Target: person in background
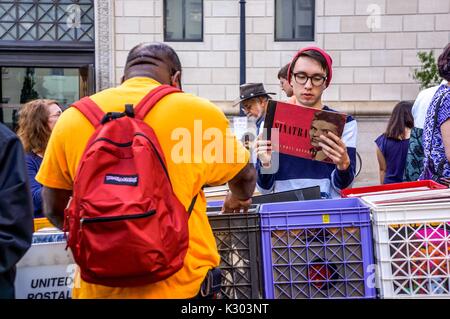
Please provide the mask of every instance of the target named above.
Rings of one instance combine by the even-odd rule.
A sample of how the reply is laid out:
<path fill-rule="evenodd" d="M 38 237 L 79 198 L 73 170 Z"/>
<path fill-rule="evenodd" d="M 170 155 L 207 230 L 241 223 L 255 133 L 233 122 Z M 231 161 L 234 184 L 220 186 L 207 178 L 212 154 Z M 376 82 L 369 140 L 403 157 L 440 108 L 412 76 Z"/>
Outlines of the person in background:
<path fill-rule="evenodd" d="M 35 177 L 41 165 L 45 150 L 54 126 L 62 112 L 61 108 L 55 100 L 42 99 L 38 99 L 26 103 L 21 109 L 19 113 L 19 127 L 17 133 L 24 147 L 26 153 L 25 157 L 28 175 L 33 202 L 34 212 L 34 218 L 44 217 L 42 210 L 42 199 L 41 195 L 42 185 L 36 181 Z"/>
<path fill-rule="evenodd" d="M 288 80 L 288 72 L 290 64 L 291 63 L 288 63 L 281 68 L 278 73 L 278 77 L 282 91 L 284 91 L 286 95 L 288 98 L 287 103 L 296 104 L 296 99 L 293 91 L 293 87 L 291 85 Z"/>
<path fill-rule="evenodd" d="M 14 285 L 16 273 L 15 266 L 31 245 L 33 230 L 33 213 L 32 202 L 26 172 L 23 148 L 17 136 L 4 125 L 0 123 L 0 299 L 15 299 L 15 293 Z"/>
<path fill-rule="evenodd" d="M 235 101 L 234 105 L 240 104 L 245 114 L 248 118 L 252 118 L 256 120 L 256 130 L 257 136 L 259 133 L 262 129 L 264 120 L 268 105 L 268 101 L 271 99 L 270 95 L 274 95 L 276 93 L 270 93 L 265 91 L 264 85 L 261 83 L 248 83 L 240 85 L 240 93 L 239 98 Z"/>
<path fill-rule="evenodd" d="M 414 126 L 410 134 L 408 153 L 406 159 L 404 177 L 404 181 L 417 181 L 423 170 L 423 163 L 424 155 L 422 142 L 423 138 L 423 129 L 425 124 L 425 120 L 428 108 L 432 101 L 434 95 L 439 88 L 440 84 L 423 90 L 419 93 L 412 108 L 412 115 L 414 119 Z M 441 85 L 445 85 L 447 84 L 447 80 L 442 80 Z"/>
<path fill-rule="evenodd" d="M 423 141 L 424 159 L 423 166 L 424 170 L 419 179 L 432 179 L 441 183 L 450 184 L 450 86 L 448 83 L 450 80 L 450 42 L 445 48 L 443 52 L 439 57 L 437 62 L 439 74 L 442 78 L 446 80 L 448 84 L 441 84 L 433 97 L 432 101 L 427 111 L 423 134 Z"/>
<path fill-rule="evenodd" d="M 414 126 L 414 120 L 411 112 L 412 106 L 412 102 L 406 101 L 400 101 L 394 108 L 388 123 L 385 133 L 379 136 L 375 141 L 377 148 L 376 152 L 379 165 L 379 170 L 380 184 L 398 183 L 403 181 L 403 177 L 408 149 L 411 130 Z"/>
<path fill-rule="evenodd" d="M 423 129 L 425 124 L 425 120 L 428 108 L 430 105 L 435 94 L 441 85 L 445 85 L 449 82 L 443 79 L 440 84 L 420 91 L 415 100 L 411 111 L 414 119 L 414 127 L 418 128 Z"/>

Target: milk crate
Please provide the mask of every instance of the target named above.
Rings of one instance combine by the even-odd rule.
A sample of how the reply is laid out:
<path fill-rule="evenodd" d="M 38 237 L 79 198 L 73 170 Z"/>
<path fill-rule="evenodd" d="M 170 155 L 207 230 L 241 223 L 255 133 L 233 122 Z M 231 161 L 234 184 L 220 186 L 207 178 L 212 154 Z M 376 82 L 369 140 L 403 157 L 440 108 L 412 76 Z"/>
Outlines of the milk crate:
<path fill-rule="evenodd" d="M 413 203 L 401 205 L 384 207 L 374 206 L 372 210 L 374 223 L 375 252 L 377 264 L 377 285 L 380 289 L 380 297 L 385 298 L 450 298 L 450 202 L 445 203 L 439 203 L 419 204 Z"/>
<path fill-rule="evenodd" d="M 221 207 L 209 207 L 207 210 L 209 221 L 215 237 L 218 250 L 221 257 L 220 268 L 222 272 L 222 286 L 219 298 L 224 299 L 259 299 L 263 297 L 262 288 L 261 261 L 260 226 L 260 219 L 257 213 L 258 205 L 253 205 L 247 214 L 219 214 Z"/>
<path fill-rule="evenodd" d="M 376 298 L 373 252 L 369 210 L 358 198 L 352 199 L 322 200 L 269 204 L 262 205 L 260 210 L 262 237 L 262 249 L 265 290 L 265 297 L 269 299 L 337 298 Z"/>

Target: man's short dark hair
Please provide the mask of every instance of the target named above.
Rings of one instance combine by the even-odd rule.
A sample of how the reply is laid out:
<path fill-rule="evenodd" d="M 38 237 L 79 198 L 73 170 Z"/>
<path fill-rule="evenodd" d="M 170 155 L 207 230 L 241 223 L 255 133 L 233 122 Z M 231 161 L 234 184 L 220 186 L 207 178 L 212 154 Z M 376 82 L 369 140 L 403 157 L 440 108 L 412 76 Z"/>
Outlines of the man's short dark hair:
<path fill-rule="evenodd" d="M 159 59 L 163 56 L 167 57 L 171 64 L 171 75 L 175 74 L 177 71 L 181 71 L 182 67 L 178 56 L 174 49 L 168 45 L 164 43 L 141 43 L 132 48 L 129 53 L 127 57 L 125 69 L 126 69 L 139 64 L 149 64 L 148 59 Z"/>
<path fill-rule="evenodd" d="M 280 80 L 282 78 L 287 80 L 289 67 L 290 65 L 290 63 L 288 63 L 280 69 L 278 73 L 278 79 Z"/>

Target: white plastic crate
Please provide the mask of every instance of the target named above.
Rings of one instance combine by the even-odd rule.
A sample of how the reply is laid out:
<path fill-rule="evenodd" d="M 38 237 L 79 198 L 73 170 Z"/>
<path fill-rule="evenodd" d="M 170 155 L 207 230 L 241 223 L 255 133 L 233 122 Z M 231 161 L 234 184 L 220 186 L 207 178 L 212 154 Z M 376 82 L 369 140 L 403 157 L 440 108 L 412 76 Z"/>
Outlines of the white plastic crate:
<path fill-rule="evenodd" d="M 377 285 L 380 289 L 380 298 L 450 298 L 450 200 L 445 202 L 421 204 L 411 202 L 388 206 L 371 205 L 372 209 L 373 228 L 375 249 L 375 255 L 377 263 Z"/>

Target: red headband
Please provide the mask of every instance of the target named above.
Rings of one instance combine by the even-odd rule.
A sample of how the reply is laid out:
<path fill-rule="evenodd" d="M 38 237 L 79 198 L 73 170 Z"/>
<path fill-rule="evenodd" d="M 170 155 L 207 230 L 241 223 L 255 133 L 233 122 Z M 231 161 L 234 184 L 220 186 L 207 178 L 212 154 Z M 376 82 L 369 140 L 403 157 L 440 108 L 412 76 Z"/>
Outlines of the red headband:
<path fill-rule="evenodd" d="M 303 52 L 308 51 L 315 51 L 321 54 L 325 59 L 327 64 L 328 70 L 326 85 L 328 87 L 331 81 L 332 77 L 332 59 L 330 55 L 320 48 L 312 46 L 308 47 L 306 47 L 299 50 L 293 58 L 290 64 L 288 71 L 288 80 L 290 84 L 291 82 L 291 67 L 292 63 L 295 63 L 298 58 Z"/>

